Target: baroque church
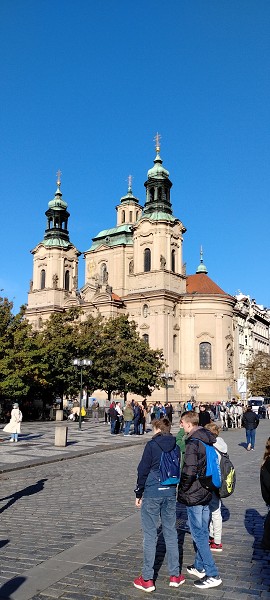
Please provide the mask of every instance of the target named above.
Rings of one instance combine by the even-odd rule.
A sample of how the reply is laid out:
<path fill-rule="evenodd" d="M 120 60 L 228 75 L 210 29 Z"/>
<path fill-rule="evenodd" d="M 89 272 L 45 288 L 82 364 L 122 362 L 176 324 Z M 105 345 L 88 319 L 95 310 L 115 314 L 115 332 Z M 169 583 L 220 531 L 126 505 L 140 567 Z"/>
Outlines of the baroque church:
<path fill-rule="evenodd" d="M 166 387 L 153 393 L 152 400 L 186 401 L 192 396 L 200 402 L 212 402 L 228 399 L 228 388 L 235 394 L 238 365 L 235 355 L 234 310 L 236 299 L 222 290 L 216 283 L 209 278 L 203 261 L 202 250 L 200 263 L 195 274 L 188 275 L 183 264 L 183 237 L 187 229 L 179 218 L 174 215 L 171 197 L 172 182 L 160 156 L 159 134 L 156 135 L 156 154 L 153 167 L 148 170 L 145 186 L 146 196 L 144 205 L 133 195 L 130 177 L 126 195 L 121 198 L 116 208 L 116 223 L 114 227 L 102 230 L 94 237 L 90 248 L 84 252 L 85 264 L 85 284 L 78 290 L 78 261 L 80 253 L 70 240 L 68 228 L 69 213 L 61 191 L 60 172 L 57 179 L 57 190 L 45 213 L 47 221 L 43 240 L 33 249 L 33 278 L 30 283 L 26 316 L 34 328 L 38 329 L 51 313 L 63 311 L 73 306 L 80 306 L 83 310 L 83 318 L 100 314 L 106 318 L 126 313 L 137 323 L 140 334 L 151 347 L 163 349 L 167 367 L 165 378 Z"/>

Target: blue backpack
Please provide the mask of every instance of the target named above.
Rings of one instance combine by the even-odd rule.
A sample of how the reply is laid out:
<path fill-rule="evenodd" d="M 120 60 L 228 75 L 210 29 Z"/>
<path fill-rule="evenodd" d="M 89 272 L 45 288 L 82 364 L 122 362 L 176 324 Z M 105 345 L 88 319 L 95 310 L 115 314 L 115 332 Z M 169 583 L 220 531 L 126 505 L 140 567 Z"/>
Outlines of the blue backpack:
<path fill-rule="evenodd" d="M 221 470 L 217 453 L 214 447 L 210 445 L 206 444 L 201 440 L 197 438 L 191 438 L 200 442 L 204 445 L 206 453 L 206 472 L 204 476 L 198 476 L 200 482 L 202 486 L 210 491 L 218 491 L 222 484 Z"/>
<path fill-rule="evenodd" d="M 163 451 L 161 455 L 159 469 L 160 473 L 159 480 L 162 485 L 168 486 L 173 485 L 177 485 L 180 481 L 180 459 L 179 450 L 175 447 L 173 450 L 166 452 Z"/>

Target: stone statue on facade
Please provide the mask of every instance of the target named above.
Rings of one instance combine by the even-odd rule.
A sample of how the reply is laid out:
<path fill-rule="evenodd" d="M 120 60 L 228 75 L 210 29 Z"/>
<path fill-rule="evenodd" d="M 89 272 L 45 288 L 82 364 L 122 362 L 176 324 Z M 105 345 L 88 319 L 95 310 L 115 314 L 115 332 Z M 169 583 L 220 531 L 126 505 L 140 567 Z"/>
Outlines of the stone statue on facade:
<path fill-rule="evenodd" d="M 166 260 L 164 256 L 162 255 L 160 255 L 160 265 L 161 269 L 165 269 L 166 264 Z"/>
<path fill-rule="evenodd" d="M 59 279 L 57 274 L 54 274 L 52 279 L 53 283 L 53 289 L 57 289 L 58 287 L 58 279 Z"/>

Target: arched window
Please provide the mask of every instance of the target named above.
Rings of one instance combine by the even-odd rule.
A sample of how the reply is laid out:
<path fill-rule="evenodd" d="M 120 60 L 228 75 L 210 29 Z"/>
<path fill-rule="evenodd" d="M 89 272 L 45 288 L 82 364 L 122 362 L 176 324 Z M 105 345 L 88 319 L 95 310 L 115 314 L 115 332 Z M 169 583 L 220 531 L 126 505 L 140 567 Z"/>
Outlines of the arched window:
<path fill-rule="evenodd" d="M 158 200 L 161 201 L 162 199 L 162 187 L 159 187 L 158 190 Z"/>
<path fill-rule="evenodd" d="M 45 269 L 42 269 L 41 271 L 40 288 L 43 289 L 45 288 L 46 277 L 46 273 Z"/>
<path fill-rule="evenodd" d="M 70 288 L 70 273 L 68 269 L 65 273 L 64 289 L 67 290 L 71 289 Z"/>
<path fill-rule="evenodd" d="M 177 336 L 175 333 L 173 336 L 173 353 L 176 353 L 177 351 Z"/>
<path fill-rule="evenodd" d="M 150 200 L 151 202 L 154 201 L 154 188 L 152 188 L 154 187 L 150 188 L 149 192 L 150 196 Z"/>
<path fill-rule="evenodd" d="M 148 272 L 151 271 L 151 252 L 149 248 L 146 248 L 144 251 L 144 272 Z"/>
<path fill-rule="evenodd" d="M 200 367 L 200 369 L 205 370 L 207 370 L 212 369 L 212 355 L 211 344 L 208 342 L 201 342 L 199 346 Z"/>
<path fill-rule="evenodd" d="M 145 343 L 149 345 L 149 336 L 148 334 L 144 334 L 142 337 Z"/>
<path fill-rule="evenodd" d="M 139 216 L 139 212 L 137 209 L 136 214 L 136 219 L 137 221 Z"/>
<path fill-rule="evenodd" d="M 129 221 L 132 222 L 133 220 L 133 214 L 131 210 L 129 213 Z"/>
<path fill-rule="evenodd" d="M 147 304 L 144 304 L 143 306 L 142 313 L 144 318 L 146 318 L 148 316 L 149 312 L 149 308 Z"/>
<path fill-rule="evenodd" d="M 122 223 L 125 223 L 125 212 L 123 209 L 122 214 Z"/>
<path fill-rule="evenodd" d="M 175 273 L 175 250 L 173 249 L 171 253 L 171 271 Z"/>

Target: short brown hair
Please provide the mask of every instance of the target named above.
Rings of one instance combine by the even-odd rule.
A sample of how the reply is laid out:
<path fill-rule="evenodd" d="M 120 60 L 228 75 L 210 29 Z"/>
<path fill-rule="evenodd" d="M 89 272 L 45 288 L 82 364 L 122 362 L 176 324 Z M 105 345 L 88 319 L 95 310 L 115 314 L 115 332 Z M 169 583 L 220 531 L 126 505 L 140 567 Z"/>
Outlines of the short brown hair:
<path fill-rule="evenodd" d="M 181 420 L 183 420 L 188 423 L 190 423 L 195 426 L 199 424 L 199 414 L 194 411 L 189 411 L 181 417 Z"/>
<path fill-rule="evenodd" d="M 171 424 L 169 420 L 165 417 L 161 419 L 154 419 L 152 423 L 152 425 L 155 429 L 159 429 L 160 430 L 162 434 L 169 434 L 171 429 Z"/>
<path fill-rule="evenodd" d="M 205 424 L 205 429 L 209 430 L 214 435 L 217 437 L 218 437 L 221 429 L 218 425 L 212 422 L 206 425 Z"/>

